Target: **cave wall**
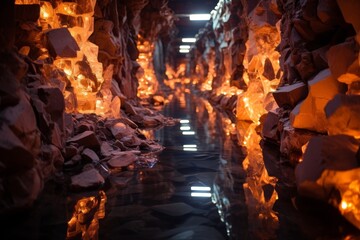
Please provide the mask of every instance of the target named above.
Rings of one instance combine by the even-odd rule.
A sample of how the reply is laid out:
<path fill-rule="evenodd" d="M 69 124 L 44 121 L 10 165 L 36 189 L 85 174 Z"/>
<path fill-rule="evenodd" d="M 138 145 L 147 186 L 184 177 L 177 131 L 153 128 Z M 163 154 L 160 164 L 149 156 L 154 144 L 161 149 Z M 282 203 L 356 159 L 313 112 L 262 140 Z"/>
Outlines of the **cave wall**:
<path fill-rule="evenodd" d="M 100 151 L 100 142 L 108 146 L 107 152 L 119 149 L 115 144 L 116 138 L 104 125 L 104 117 L 117 118 L 122 117 L 126 128 L 125 134 L 129 138 L 126 143 L 119 143 L 123 150 L 143 148 L 159 150 L 158 146 L 139 138 L 139 132 L 129 130 L 141 126 L 156 126 L 166 121 L 164 117 L 142 107 L 138 102 L 137 93 L 138 84 L 137 73 L 140 66 L 137 62 L 139 51 L 137 46 L 139 37 L 157 46 L 159 52 L 162 45 L 156 44 L 160 35 L 165 38 L 172 25 L 173 13 L 167 7 L 167 1 L 161 0 L 150 1 L 144 0 L 126 1 L 128 0 L 68 1 L 62 6 L 63 1 L 9 0 L 0 2 L 0 155 L 0 213 L 22 209 L 32 205 L 41 192 L 45 183 L 49 180 L 64 181 L 63 168 L 78 162 L 85 162 L 92 158 L 96 163 L 97 155 L 103 158 L 106 154 Z M 89 96 L 85 95 L 84 106 L 76 96 L 75 83 L 67 68 L 71 61 L 77 71 L 85 76 L 91 87 L 87 89 Z M 72 27 L 79 27 L 75 33 L 67 30 Z M 108 127 L 116 125 L 116 121 L 109 121 Z M 98 172 L 94 180 L 103 179 Z M 79 113 L 80 107 L 87 110 Z M 104 104 L 98 108 L 98 102 Z M 95 182 L 100 185 L 103 180 Z"/>
<path fill-rule="evenodd" d="M 263 140 L 277 144 L 282 156 L 282 161 L 288 162 L 295 168 L 296 182 L 300 195 L 319 199 L 332 203 L 351 222 L 356 226 L 360 226 L 358 219 L 358 202 L 349 198 L 360 195 L 355 186 L 359 186 L 359 160 L 359 102 L 358 89 L 360 77 L 359 58 L 359 28 L 360 20 L 355 9 L 360 9 L 358 1 L 326 0 L 295 0 L 289 1 L 259 0 L 255 1 L 234 0 L 219 2 L 208 25 L 198 33 L 196 43 L 190 54 L 189 70 L 195 75 L 193 82 L 215 104 L 236 113 L 239 143 L 242 144 L 247 131 L 244 122 L 252 122 L 260 125 Z M 341 192 L 338 197 L 330 195 L 333 190 Z M 348 171 L 341 176 L 340 171 Z"/>

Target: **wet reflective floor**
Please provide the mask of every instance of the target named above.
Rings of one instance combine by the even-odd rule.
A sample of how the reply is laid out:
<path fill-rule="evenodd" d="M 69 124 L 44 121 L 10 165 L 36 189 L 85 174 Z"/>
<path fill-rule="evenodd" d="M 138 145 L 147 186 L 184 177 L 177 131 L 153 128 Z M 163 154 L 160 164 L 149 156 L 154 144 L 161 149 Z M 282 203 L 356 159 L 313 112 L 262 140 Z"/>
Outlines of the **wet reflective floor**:
<path fill-rule="evenodd" d="M 152 239 L 193 240 L 242 239 L 360 239 L 360 233 L 344 220 L 334 209 L 323 204 L 297 197 L 294 182 L 293 169 L 281 160 L 276 146 L 264 143 L 255 148 L 254 152 L 238 145 L 237 130 L 242 126 L 247 129 L 251 128 L 249 123 L 235 126 L 225 113 L 221 113 L 203 98 L 188 94 L 184 89 L 172 96 L 171 100 L 162 111 L 164 115 L 182 119 L 175 126 L 143 131 L 147 136 L 158 140 L 166 148 L 158 157 L 158 161 L 155 165 L 148 167 L 139 166 L 110 175 L 106 184 L 102 190 L 77 193 L 68 192 L 56 184 L 49 183 L 34 208 L 24 214 L 15 214 L 1 221 L 1 239 L 110 239 L 133 240 Z M 260 160 L 254 165 L 245 158 L 246 155 Z M 259 142 L 259 138 L 250 134 L 246 141 Z"/>

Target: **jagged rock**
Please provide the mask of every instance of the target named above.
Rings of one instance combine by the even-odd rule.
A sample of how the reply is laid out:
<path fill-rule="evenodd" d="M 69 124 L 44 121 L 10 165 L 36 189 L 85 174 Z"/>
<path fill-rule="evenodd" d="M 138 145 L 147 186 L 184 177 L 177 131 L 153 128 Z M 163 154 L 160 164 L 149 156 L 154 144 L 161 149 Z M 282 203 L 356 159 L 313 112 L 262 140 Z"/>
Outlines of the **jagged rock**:
<path fill-rule="evenodd" d="M 348 181 L 351 174 L 347 176 L 345 171 L 355 169 L 359 169 L 359 164 L 356 158 L 356 154 L 359 149 L 360 142 L 351 136 L 343 135 L 336 135 L 332 136 L 319 136 L 312 138 L 309 142 L 303 157 L 303 161 L 299 163 L 295 170 L 297 187 L 300 194 L 308 197 L 320 199 L 328 202 L 334 186 L 327 186 L 332 184 L 332 178 L 335 178 L 337 173 L 345 172 L 345 176 L 337 184 L 341 184 Z M 329 173 L 328 171 L 334 172 L 331 174 L 324 175 L 324 173 Z M 359 172 L 356 177 L 358 180 Z"/>
<path fill-rule="evenodd" d="M 65 149 L 65 153 L 64 155 L 65 159 L 69 159 L 71 158 L 77 154 L 78 154 L 78 148 L 72 145 L 68 145 L 70 146 L 66 146 Z"/>
<path fill-rule="evenodd" d="M 88 170 L 83 172 L 79 174 L 72 177 L 71 178 L 71 184 L 70 186 L 74 189 L 84 189 L 98 187 L 104 184 L 105 182 L 105 180 L 104 179 L 96 169 L 90 169 Z"/>
<path fill-rule="evenodd" d="M 114 137 L 119 140 L 123 138 L 123 137 L 130 136 L 134 134 L 134 130 L 127 125 L 121 122 L 117 122 L 119 123 L 115 123 L 112 127 L 111 125 L 110 129 Z"/>
<path fill-rule="evenodd" d="M 128 151 L 126 152 L 118 152 L 117 155 L 113 156 L 107 163 L 111 168 L 118 168 L 125 167 L 133 163 L 137 160 L 137 156 L 133 153 Z"/>
<path fill-rule="evenodd" d="M 313 61 L 315 65 L 315 66 L 318 70 L 322 70 L 328 68 L 328 61 L 326 55 L 329 49 L 329 45 L 322 47 L 315 50 L 311 52 L 312 54 Z"/>
<path fill-rule="evenodd" d="M 88 162 L 93 163 L 98 163 L 100 160 L 97 154 L 92 150 L 88 148 L 86 148 L 86 150 L 85 148 L 81 154 L 82 158 L 82 159 Z"/>
<path fill-rule="evenodd" d="M 53 176 L 55 175 L 53 174 L 60 170 L 64 163 L 64 159 L 59 148 L 53 145 L 42 145 L 41 148 L 41 156 L 40 167 L 41 171 L 43 174 L 44 179 L 48 179 Z"/>
<path fill-rule="evenodd" d="M 290 115 L 290 119 L 291 123 L 294 128 L 298 128 L 310 130 L 318 132 L 326 132 L 326 119 L 324 109 L 327 103 L 337 94 L 342 92 L 343 90 L 341 86 L 332 76 L 329 69 L 325 69 L 317 74 L 313 79 L 308 82 L 309 88 L 309 92 L 307 97 L 293 109 Z"/>
<path fill-rule="evenodd" d="M 64 116 L 64 121 L 66 136 L 68 137 L 73 136 L 74 132 L 75 128 L 74 130 L 74 123 L 73 118 L 71 114 L 65 113 Z"/>
<path fill-rule="evenodd" d="M 360 2 L 356 0 L 337 0 L 338 5 L 346 22 L 352 24 L 356 32 L 359 33 L 360 31 L 360 21 L 358 9 L 360 9 Z"/>
<path fill-rule="evenodd" d="M 100 144 L 94 132 L 92 131 L 86 131 L 77 135 L 76 135 L 68 140 L 69 143 L 73 143 L 71 142 L 77 143 L 82 146 L 87 147 L 91 149 L 96 149 L 100 147 Z"/>
<path fill-rule="evenodd" d="M 289 159 L 290 163 L 294 165 L 298 163 L 302 155 L 302 148 L 312 137 L 316 136 L 316 134 L 310 131 L 305 130 L 301 129 L 297 129 L 293 128 L 289 122 L 290 121 L 286 121 L 283 125 L 283 128 L 281 132 L 280 147 L 280 151 L 282 155 Z"/>
<path fill-rule="evenodd" d="M 267 78 L 269 80 L 273 80 L 275 77 L 275 73 L 271 60 L 268 58 L 266 58 L 264 65 L 264 69 L 263 76 Z"/>
<path fill-rule="evenodd" d="M 295 67 L 301 77 L 302 80 L 306 80 L 318 72 L 318 71 L 315 67 L 315 65 L 312 58 L 312 54 L 309 52 L 305 52 L 300 54 L 300 61 L 299 63 L 295 65 Z"/>
<path fill-rule="evenodd" d="M 332 74 L 336 78 L 341 82 L 349 84 L 360 80 L 359 50 L 356 51 L 356 44 L 354 39 L 349 39 L 345 42 L 334 46 L 332 46 L 329 50 L 327 54 L 328 63 Z"/>
<path fill-rule="evenodd" d="M 53 29 L 49 30 L 46 34 L 48 42 L 48 48 L 50 53 L 54 58 L 58 56 L 60 57 L 69 58 L 75 58 L 77 55 L 77 51 L 79 51 L 80 50 L 78 45 L 72 36 L 67 28 L 56 28 L 58 29 Z"/>
<path fill-rule="evenodd" d="M 104 51 L 112 57 L 117 56 L 118 46 L 116 43 L 116 40 L 112 33 L 112 32 L 114 25 L 112 21 L 103 19 L 100 19 L 95 21 L 94 32 L 90 38 L 89 40 L 99 46 L 99 50 Z"/>
<path fill-rule="evenodd" d="M 328 120 L 328 134 L 331 135 L 345 134 L 359 138 L 360 136 L 360 95 L 350 95 L 338 94 L 331 100 L 326 104 L 325 110 L 326 116 Z"/>
<path fill-rule="evenodd" d="M 307 85 L 302 82 L 300 82 L 290 85 L 285 85 L 280 87 L 275 91 L 272 93 L 275 100 L 279 107 L 281 107 L 288 106 L 293 107 L 306 97 L 308 93 L 308 89 Z"/>
<path fill-rule="evenodd" d="M 343 22 L 343 18 L 341 14 L 340 10 L 335 0 L 323 0 L 318 2 L 317 11 L 317 15 L 320 20 L 324 23 L 331 25 L 336 25 Z"/>
<path fill-rule="evenodd" d="M 18 94 L 20 86 L 19 82 L 17 80 L 13 74 L 3 65 L 0 65 L 0 94 L 1 98 L 0 105 L 0 109 L 3 109 L 8 106 L 12 106 L 16 105 L 19 101 L 20 100 Z"/>
<path fill-rule="evenodd" d="M 95 123 L 94 121 L 88 120 L 84 120 L 86 121 L 82 121 L 77 125 L 76 129 L 78 133 L 80 133 L 86 131 L 95 131 L 96 128 Z"/>
<path fill-rule="evenodd" d="M 23 171 L 11 174 L 6 177 L 6 182 L 12 184 L 6 184 L 1 188 L 0 193 L 3 197 L 5 193 L 7 196 L 11 196 L 11 202 L 8 202 L 8 198 L 0 198 L 0 212 L 2 212 L 10 209 L 13 210 L 17 208 L 22 209 L 28 207 L 30 207 L 37 198 L 43 188 L 43 180 L 40 171 L 36 168 L 32 168 L 30 169 L 23 169 Z"/>
<path fill-rule="evenodd" d="M 278 129 L 279 115 L 277 110 L 272 110 L 268 112 L 265 119 L 262 130 L 262 137 L 268 140 L 271 140 L 277 142 L 279 141 L 279 133 Z"/>
<path fill-rule="evenodd" d="M 19 93 L 20 97 L 20 101 L 17 105 L 7 108 L 0 112 L 0 121 L 8 125 L 13 132 L 20 140 L 24 144 L 25 148 L 32 152 L 34 156 L 37 156 L 40 150 L 40 135 L 37 126 L 36 120 L 33 109 L 29 102 L 29 96 L 22 91 Z"/>
<path fill-rule="evenodd" d="M 21 169 L 27 169 L 31 168 L 35 166 L 35 158 L 32 152 L 24 146 L 22 142 L 19 139 L 8 126 L 4 124 L 0 124 L 0 135 L 2 136 L 0 139 L 0 144 L 1 166 L 1 171 L 15 171 Z"/>
<path fill-rule="evenodd" d="M 153 127 L 157 126 L 161 123 L 161 119 L 158 118 L 160 117 L 154 116 L 144 116 L 143 118 L 143 122 L 142 122 L 144 127 Z"/>
<path fill-rule="evenodd" d="M 68 160 L 64 163 L 64 167 L 70 167 L 78 165 L 81 163 L 82 158 L 80 154 L 77 154 L 73 156 L 73 158 L 72 156 L 70 160 Z"/>
<path fill-rule="evenodd" d="M 131 136 L 126 136 L 120 139 L 121 142 L 127 147 L 135 147 L 139 146 L 142 142 L 138 137 L 134 135 L 129 135 Z"/>
<path fill-rule="evenodd" d="M 101 148 L 100 146 L 102 156 L 106 157 L 111 156 L 111 152 L 114 150 L 108 142 L 105 141 L 101 143 Z"/>

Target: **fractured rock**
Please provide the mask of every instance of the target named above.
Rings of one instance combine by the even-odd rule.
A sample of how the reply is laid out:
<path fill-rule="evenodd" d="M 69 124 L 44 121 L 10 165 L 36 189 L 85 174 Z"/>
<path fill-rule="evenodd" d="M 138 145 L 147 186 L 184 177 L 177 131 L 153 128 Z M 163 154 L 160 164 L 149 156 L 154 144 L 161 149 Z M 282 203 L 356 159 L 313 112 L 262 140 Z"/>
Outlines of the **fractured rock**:
<path fill-rule="evenodd" d="M 34 112 L 32 107 L 30 104 L 28 95 L 21 91 L 20 94 L 20 101 L 17 105 L 7 108 L 0 112 L 0 121 L 8 125 L 13 132 L 20 140 L 24 145 L 28 151 L 32 152 L 35 157 L 40 151 L 40 136 Z"/>
<path fill-rule="evenodd" d="M 110 156 L 112 151 L 114 150 L 108 142 L 105 141 L 101 143 L 101 147 L 100 148 L 102 156 L 106 157 Z"/>
<path fill-rule="evenodd" d="M 114 137 L 119 140 L 124 137 L 133 135 L 134 134 L 134 130 L 127 125 L 121 122 L 119 122 L 110 127 L 110 129 Z"/>
<path fill-rule="evenodd" d="M 333 99 L 329 101 L 325 108 L 325 112 L 328 120 L 328 134 L 331 135 L 344 134 L 352 136 L 359 138 L 360 136 L 360 95 L 351 95 L 337 94 Z"/>
<path fill-rule="evenodd" d="M 90 169 L 88 170 L 83 172 L 79 174 L 72 177 L 71 178 L 71 184 L 70 186 L 74 189 L 84 189 L 98 187 L 105 183 L 105 181 L 104 179 L 96 169 Z"/>
<path fill-rule="evenodd" d="M 68 29 L 69 28 L 56 28 L 58 29 L 53 29 L 49 30 L 46 34 L 48 42 L 48 48 L 50 53 L 54 58 L 58 56 L 60 57 L 67 58 L 75 58 L 77 55 L 77 51 L 81 50 L 80 49 L 78 45 L 74 39 L 71 35 Z"/>
<path fill-rule="evenodd" d="M 359 169 L 359 164 L 356 158 L 356 154 L 358 151 L 360 142 L 351 136 L 343 135 L 336 135 L 332 136 L 318 136 L 311 139 L 303 156 L 303 161 L 295 168 L 296 181 L 299 193 L 304 196 L 328 201 L 333 188 L 327 189 L 326 185 L 330 185 L 331 180 L 338 171 L 339 173 L 357 168 Z M 328 179 L 321 176 L 327 171 L 334 171 L 334 175 L 328 175 Z M 348 181 L 347 177 L 343 177 L 342 181 Z"/>
<path fill-rule="evenodd" d="M 337 94 L 343 91 L 340 84 L 332 76 L 329 69 L 325 69 L 317 74 L 313 79 L 308 82 L 309 86 L 309 91 L 308 95 L 305 100 L 304 100 L 295 107 L 290 114 L 290 120 L 293 127 L 296 128 L 306 129 L 319 132 L 326 132 L 326 119 L 324 109 L 327 103 Z"/>
<path fill-rule="evenodd" d="M 55 172 L 60 170 L 64 163 L 64 159 L 59 148 L 53 145 L 42 145 L 41 148 L 41 155 L 40 168 L 43 174 L 45 180 L 46 179 L 47 179 L 54 175 Z"/>
<path fill-rule="evenodd" d="M 272 93 L 275 100 L 279 107 L 283 107 L 286 105 L 292 107 L 293 107 L 306 97 L 308 93 L 308 88 L 306 84 L 302 82 L 299 82 L 294 84 L 281 86 L 277 90 Z"/>
<path fill-rule="evenodd" d="M 133 163 L 137 160 L 137 156 L 133 153 L 128 151 L 126 152 L 117 152 L 117 154 L 110 159 L 107 163 L 111 168 L 118 168 L 125 167 Z"/>
<path fill-rule="evenodd" d="M 312 137 L 317 136 L 313 132 L 301 129 L 297 129 L 293 128 L 289 122 L 290 121 L 286 121 L 283 126 L 283 130 L 281 132 L 280 147 L 280 151 L 283 157 L 284 156 L 289 160 L 291 164 L 297 164 L 302 155 L 302 148 Z"/>
<path fill-rule="evenodd" d="M 359 16 L 360 2 L 356 0 L 337 0 L 338 5 L 346 22 L 352 24 L 356 32 L 359 33 L 360 31 L 360 20 Z"/>
<path fill-rule="evenodd" d="M 32 168 L 35 164 L 35 160 L 34 156 L 29 149 L 27 149 L 14 133 L 11 130 L 8 126 L 4 124 L 0 124 L 0 136 L 2 136 L 0 139 L 0 145 L 1 165 L 0 167 L 1 171 L 16 171 L 16 170 Z"/>
<path fill-rule="evenodd" d="M 100 160 L 97 154 L 92 150 L 88 148 L 84 149 L 82 153 L 81 154 L 81 155 L 83 159 L 84 160 L 88 162 L 97 163 L 100 161 Z"/>
<path fill-rule="evenodd" d="M 86 131 L 84 132 L 79 134 L 74 136 L 75 137 L 70 138 L 67 142 L 71 143 L 72 142 L 77 143 L 82 146 L 87 147 L 91 149 L 96 149 L 100 147 L 100 144 L 94 132 L 92 131 Z"/>
<path fill-rule="evenodd" d="M 338 79 L 341 82 L 349 84 L 353 82 L 360 81 L 360 68 L 358 56 L 359 56 L 359 51 L 356 52 L 356 44 L 354 39 L 350 39 L 345 42 L 331 47 L 328 52 L 327 56 L 329 67 L 334 77 Z"/>
<path fill-rule="evenodd" d="M 262 137 L 268 140 L 271 140 L 277 142 L 279 141 L 279 133 L 278 129 L 279 115 L 277 111 L 276 110 L 272 110 L 268 112 L 265 119 L 262 130 Z"/>

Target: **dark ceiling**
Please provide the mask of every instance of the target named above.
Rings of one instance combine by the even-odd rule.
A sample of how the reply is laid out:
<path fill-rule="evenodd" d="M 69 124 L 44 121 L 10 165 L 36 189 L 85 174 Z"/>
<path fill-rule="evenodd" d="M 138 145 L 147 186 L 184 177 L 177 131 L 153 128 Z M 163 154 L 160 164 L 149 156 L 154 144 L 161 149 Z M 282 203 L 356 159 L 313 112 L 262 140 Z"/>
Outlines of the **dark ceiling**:
<path fill-rule="evenodd" d="M 178 15 L 187 14 L 191 14 L 210 13 L 215 7 L 218 1 L 219 0 L 169 0 L 168 6 Z M 198 33 L 199 29 L 205 26 L 206 21 L 190 21 L 188 17 L 182 16 L 178 16 L 179 20 L 175 23 L 177 28 L 179 32 L 177 36 L 178 38 L 189 37 L 194 37 Z"/>

